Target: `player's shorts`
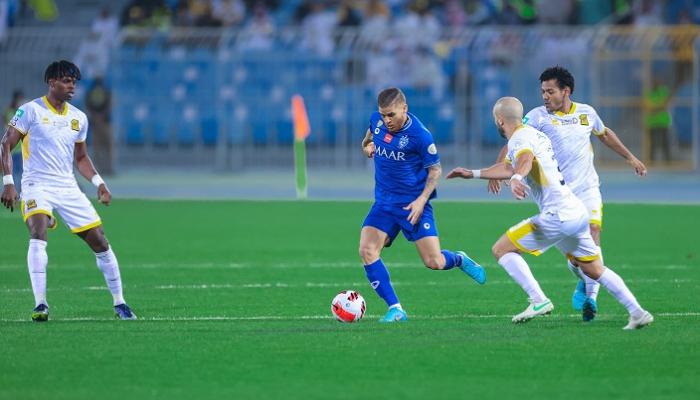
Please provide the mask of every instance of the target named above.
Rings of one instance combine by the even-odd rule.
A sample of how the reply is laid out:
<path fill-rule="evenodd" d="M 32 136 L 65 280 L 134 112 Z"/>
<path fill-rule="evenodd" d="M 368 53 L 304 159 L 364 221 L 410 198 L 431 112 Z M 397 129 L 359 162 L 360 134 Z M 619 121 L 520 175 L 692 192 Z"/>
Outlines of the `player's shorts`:
<path fill-rule="evenodd" d="M 53 217 L 54 210 L 59 214 L 62 220 L 66 223 L 73 233 L 79 233 L 101 225 L 101 220 L 92 204 L 82 191 L 78 188 L 50 188 L 44 187 L 32 186 L 23 188 L 21 195 L 21 212 L 25 223 L 29 217 L 38 214 L 43 214 Z"/>
<path fill-rule="evenodd" d="M 407 220 L 410 210 L 404 210 L 402 206 L 386 205 L 382 205 L 375 203 L 370 210 L 363 223 L 363 227 L 370 226 L 378 229 L 384 232 L 388 235 L 389 243 L 385 246 L 389 247 L 400 231 L 401 231 L 407 240 L 412 242 L 428 236 L 438 236 L 437 228 L 434 219 L 432 207 L 429 202 L 425 206 L 422 215 L 417 223 L 413 225 Z"/>
<path fill-rule="evenodd" d="M 602 197 L 599 188 L 594 187 L 580 193 L 576 193 L 576 195 L 583 203 L 588 211 L 590 224 L 595 224 L 602 227 L 603 219 L 603 210 Z"/>
<path fill-rule="evenodd" d="M 586 262 L 599 258 L 598 248 L 592 238 L 590 233 L 587 215 L 583 214 L 578 219 L 563 221 L 556 215 L 545 213 L 527 219 L 510 228 L 506 233 L 509 238 L 520 251 L 537 256 L 547 251 L 550 247 L 555 246 L 567 257 Z"/>

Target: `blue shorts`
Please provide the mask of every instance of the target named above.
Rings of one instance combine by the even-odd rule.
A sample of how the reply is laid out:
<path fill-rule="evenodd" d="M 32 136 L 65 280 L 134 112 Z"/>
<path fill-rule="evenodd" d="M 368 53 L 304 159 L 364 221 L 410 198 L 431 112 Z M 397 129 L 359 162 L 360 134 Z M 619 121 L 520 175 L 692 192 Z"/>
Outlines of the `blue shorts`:
<path fill-rule="evenodd" d="M 402 206 L 388 205 L 382 205 L 375 203 L 370 210 L 363 223 L 363 227 L 370 226 L 378 229 L 386 233 L 389 238 L 389 243 L 385 246 L 389 247 L 400 231 L 401 231 L 407 240 L 412 242 L 428 236 L 438 236 L 437 228 L 434 219 L 432 207 L 429 202 L 425 206 L 422 215 L 417 223 L 413 225 L 407 220 L 410 210 L 404 210 Z"/>

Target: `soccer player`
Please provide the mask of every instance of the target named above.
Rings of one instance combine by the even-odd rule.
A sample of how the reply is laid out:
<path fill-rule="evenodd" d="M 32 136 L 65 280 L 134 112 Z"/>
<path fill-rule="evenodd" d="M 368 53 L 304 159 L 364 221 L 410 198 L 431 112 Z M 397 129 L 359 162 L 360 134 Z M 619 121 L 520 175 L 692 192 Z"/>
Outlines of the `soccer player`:
<path fill-rule="evenodd" d="M 371 115 L 368 129 L 361 145 L 366 156 L 374 159 L 375 173 L 375 201 L 364 221 L 360 238 L 359 251 L 368 280 L 375 291 L 386 303 L 389 309 L 380 322 L 407 321 L 407 315 L 402 307 L 392 286 L 388 272 L 380 257 L 382 248 L 390 246 L 400 230 L 407 240 L 414 242 L 424 265 L 432 270 L 447 270 L 458 267 L 481 285 L 487 280 L 483 268 L 461 251 L 441 250 L 437 229 L 430 200 L 436 197 L 436 188 L 442 172 L 439 156 L 431 134 L 415 115 L 409 113 L 405 96 L 399 88 L 388 88 L 378 94 L 378 111 Z"/>
<path fill-rule="evenodd" d="M 11 174 L 12 166 L 11 151 L 21 139 L 24 164 L 20 211 L 29 231 L 30 237 L 27 259 L 30 278 L 35 299 L 32 321 L 48 321 L 49 310 L 46 294 L 47 250 L 47 228 L 55 228 L 56 222 L 52 212 L 56 210 L 71 231 L 83 239 L 95 254 L 97 265 L 102 272 L 112 296 L 116 317 L 123 320 L 132 320 L 137 318 L 123 298 L 121 277 L 117 260 L 104 234 L 100 218 L 89 200 L 80 190 L 73 173 L 73 161 L 81 174 L 96 186 L 99 201 L 108 206 L 111 200 L 111 194 L 88 156 L 86 141 L 88 123 L 86 115 L 68 102 L 73 96 L 77 82 L 82 77 L 79 68 L 69 61 L 62 60 L 50 64 L 45 71 L 45 81 L 48 85 L 48 94 L 21 106 L 11 120 L 1 142 L 3 178 L 2 204 L 13 212 L 19 197 Z"/>
<path fill-rule="evenodd" d="M 624 282 L 613 270 L 604 266 L 599 255 L 599 250 L 591 236 L 588 224 L 589 217 L 585 206 L 572 192 L 559 170 L 550 139 L 543 133 L 522 123 L 523 106 L 517 98 L 505 97 L 498 100 L 493 109 L 494 120 L 501 135 L 508 140 L 505 160 L 484 170 L 470 170 L 459 167 L 448 173 L 447 179 L 459 177 L 467 179 L 473 178 L 510 180 L 511 190 L 516 199 L 521 200 L 531 194 L 538 206 L 540 213 L 512 227 L 493 245 L 492 252 L 498 262 L 529 296 L 530 305 L 523 311 L 512 318 L 513 323 L 525 322 L 537 316 L 551 313 L 554 307 L 535 279 L 521 253 L 539 255 L 554 245 L 569 258 L 583 280 L 584 275 L 596 281 L 608 290 L 629 312 L 629 322 L 623 329 L 636 329 L 653 323 L 653 316 L 642 308 Z"/>
<path fill-rule="evenodd" d="M 543 71 L 539 78 L 544 105 L 531 110 L 525 117 L 523 122 L 546 134 L 552 143 L 555 156 L 566 183 L 577 197 L 585 204 L 589 217 L 589 227 L 593 240 L 598 247 L 601 258 L 600 239 L 603 217 L 603 209 L 599 178 L 594 166 L 594 156 L 590 142 L 592 134 L 608 147 L 625 159 L 639 176 L 645 176 L 647 171 L 645 165 L 630 152 L 615 133 L 604 125 L 594 108 L 586 104 L 573 102 L 570 97 L 574 91 L 574 77 L 568 70 L 556 65 Z M 600 285 L 594 280 L 585 276 L 578 281 L 572 300 L 573 309 L 581 311 L 583 320 L 590 321 L 595 318 L 598 308 L 596 301 Z M 489 190 L 496 193 L 500 190 L 498 181 L 489 181 Z M 570 261 L 566 264 L 576 277 L 581 275 L 574 264 Z M 504 147 L 497 162 L 503 159 L 506 148 Z"/>

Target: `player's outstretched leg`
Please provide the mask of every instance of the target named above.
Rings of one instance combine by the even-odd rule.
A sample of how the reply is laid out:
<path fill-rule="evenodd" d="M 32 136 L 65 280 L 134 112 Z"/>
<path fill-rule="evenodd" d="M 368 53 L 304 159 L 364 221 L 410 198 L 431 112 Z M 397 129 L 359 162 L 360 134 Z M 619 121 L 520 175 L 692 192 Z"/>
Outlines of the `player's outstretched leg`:
<path fill-rule="evenodd" d="M 486 281 L 486 274 L 484 268 L 479 264 L 472 259 L 463 251 L 458 251 L 454 253 L 459 258 L 458 265 L 461 270 L 473 279 L 478 283 L 483 285 Z M 443 254 L 447 251 L 443 250 Z"/>
<path fill-rule="evenodd" d="M 35 307 L 32 312 L 32 321 L 44 322 L 48 320 L 48 304 L 46 298 L 46 276 L 48 257 L 46 250 L 47 242 L 43 240 L 35 239 L 30 239 L 27 257 L 27 261 L 31 284 L 35 300 Z"/>
<path fill-rule="evenodd" d="M 642 308 L 621 277 L 612 270 L 601 265 L 599 260 L 594 260 L 596 262 L 581 266 L 586 273 L 594 277 L 599 274 L 597 281 L 626 308 L 630 315 L 628 323 L 623 329 L 628 330 L 641 328 L 652 323 L 654 319 L 650 313 Z"/>
<path fill-rule="evenodd" d="M 532 274 L 528 265 L 521 255 L 515 252 L 508 252 L 498 258 L 498 262 L 506 271 L 521 287 L 528 295 L 530 304 L 524 311 L 516 315 L 512 319 L 512 323 L 519 323 L 526 322 L 535 317 L 550 314 L 554 307 L 552 303 L 546 296 Z M 493 254 L 498 254 L 495 250 Z"/>
<path fill-rule="evenodd" d="M 391 283 L 388 271 L 380 258 L 374 262 L 364 266 L 367 278 L 375 292 L 383 299 L 389 308 L 387 314 L 379 322 L 390 322 L 403 321 L 407 320 L 407 316 L 405 312 L 402 308 Z"/>

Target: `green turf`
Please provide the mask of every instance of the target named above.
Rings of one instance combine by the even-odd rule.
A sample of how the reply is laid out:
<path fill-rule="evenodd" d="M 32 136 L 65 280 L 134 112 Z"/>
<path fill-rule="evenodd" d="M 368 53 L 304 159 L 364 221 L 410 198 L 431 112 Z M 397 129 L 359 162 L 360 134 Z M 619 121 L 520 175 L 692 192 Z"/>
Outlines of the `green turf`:
<path fill-rule="evenodd" d="M 489 281 L 481 288 L 459 271 L 429 271 L 420 265 L 414 246 L 401 239 L 383 255 L 409 317 L 407 324 L 386 326 L 375 321 L 386 309 L 367 284 L 357 253 L 360 225 L 370 203 L 355 202 L 268 202 L 118 201 L 108 208 L 99 208 L 121 266 L 126 298 L 142 320 L 131 322 L 112 321 L 111 299 L 87 247 L 63 227 L 49 235 L 49 323 L 28 323 L 33 302 L 25 264 L 28 235 L 18 216 L 1 210 L 2 256 L 0 260 L 0 399 L 265 398 L 535 398 L 700 398 L 697 363 L 700 358 L 700 276 L 697 231 L 700 206 L 607 205 L 603 238 L 606 263 L 623 276 L 642 304 L 657 316 L 651 328 L 631 332 L 620 330 L 627 320 L 623 309 L 605 292 L 599 297 L 600 317 L 593 323 L 584 325 L 569 307 L 575 282 L 558 254 L 552 251 L 538 258 L 528 257 L 535 275 L 556 307 L 552 316 L 514 327 L 509 317 L 526 307 L 526 297 L 490 256 L 491 245 L 506 228 L 535 212 L 533 204 L 434 203 L 443 247 L 467 252 L 486 265 Z M 368 314 L 359 324 L 341 324 L 330 318 L 330 300 L 342 289 L 358 289 L 367 300 Z"/>

